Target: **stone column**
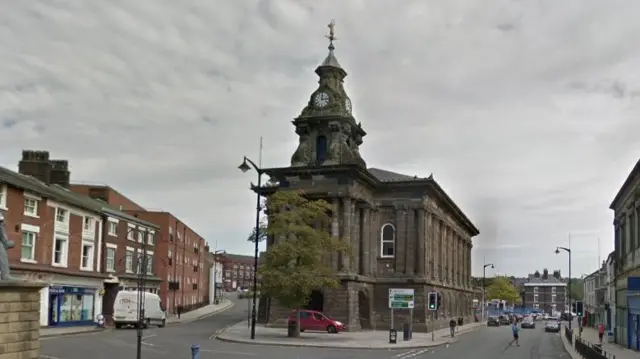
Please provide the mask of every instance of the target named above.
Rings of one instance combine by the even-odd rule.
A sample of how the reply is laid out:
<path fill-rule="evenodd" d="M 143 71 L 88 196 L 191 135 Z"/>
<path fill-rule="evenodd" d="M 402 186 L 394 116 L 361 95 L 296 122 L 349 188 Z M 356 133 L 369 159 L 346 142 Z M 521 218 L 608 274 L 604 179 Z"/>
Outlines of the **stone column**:
<path fill-rule="evenodd" d="M 371 257 L 373 253 L 371 250 L 372 244 L 372 238 L 371 234 L 372 224 L 371 208 L 368 206 L 363 209 L 361 220 L 361 224 L 363 236 L 362 241 L 362 253 L 361 251 L 363 265 L 362 274 L 367 275 L 371 275 L 371 265 L 372 261 Z"/>
<path fill-rule="evenodd" d="M 418 219 L 417 228 L 417 234 L 416 238 L 417 244 L 417 272 L 418 276 L 422 277 L 426 277 L 425 264 L 427 254 L 426 251 L 427 240 L 426 235 L 426 230 L 425 213 L 424 209 L 419 209 L 417 212 Z"/>
<path fill-rule="evenodd" d="M 380 251 L 380 232 L 381 226 L 379 212 L 379 208 L 372 208 L 369 212 L 369 217 L 372 223 L 368 226 L 369 230 L 369 237 L 370 249 L 369 266 L 370 274 L 375 275 L 377 272 L 377 261 Z"/>
<path fill-rule="evenodd" d="M 40 290 L 45 287 L 45 283 L 16 280 L 0 281 L 0 320 L 0 344 L 0 358 L 40 358 Z"/>
<path fill-rule="evenodd" d="M 352 248 L 353 258 L 351 258 L 352 264 L 350 268 L 352 273 L 358 273 L 360 266 L 360 246 L 361 239 L 360 224 L 360 212 L 355 203 L 355 201 L 352 201 L 350 210 L 351 214 L 351 221 L 352 229 L 350 239 L 350 243 Z"/>
<path fill-rule="evenodd" d="M 339 238 L 343 238 L 340 232 L 340 202 L 339 198 L 333 198 L 332 203 L 332 229 L 331 227 L 332 236 Z M 339 253 L 330 253 L 329 257 L 331 262 L 331 267 L 336 271 L 340 269 L 340 257 Z"/>
<path fill-rule="evenodd" d="M 395 273 L 403 273 L 406 267 L 405 259 L 406 225 L 405 216 L 406 218 L 406 211 L 404 208 L 397 206 L 395 212 L 395 228 L 396 232 L 395 255 L 394 265 Z"/>
<path fill-rule="evenodd" d="M 416 213 L 414 209 L 408 209 L 406 213 L 405 242 L 405 274 L 409 276 L 413 276 L 415 272 L 416 264 L 415 265 L 416 257 L 416 236 L 416 225 L 415 221 Z"/>
<path fill-rule="evenodd" d="M 434 254 L 435 256 L 435 246 L 433 245 L 434 237 L 434 231 L 432 218 L 433 218 L 431 213 L 425 210 L 426 220 L 426 227 L 425 231 L 426 249 L 426 272 L 425 276 L 428 278 L 434 279 L 435 277 L 434 265 L 435 261 Z"/>
<path fill-rule="evenodd" d="M 458 282 L 460 286 L 464 286 L 465 269 L 464 252 L 464 245 L 462 237 L 459 234 L 457 237 L 458 251 L 458 255 L 457 257 L 459 261 L 458 268 Z"/>
<path fill-rule="evenodd" d="M 446 251 L 445 242 L 446 228 L 443 221 L 439 220 L 438 221 L 439 230 L 438 239 L 440 250 L 440 256 L 439 261 L 440 269 L 438 274 L 441 282 L 443 282 L 446 278 Z"/>
<path fill-rule="evenodd" d="M 352 212 L 351 199 L 348 197 L 344 197 L 342 200 L 342 213 L 343 219 L 342 234 L 341 239 L 347 241 L 349 245 L 351 245 L 352 227 Z M 342 254 L 341 259 L 340 267 L 342 271 L 346 272 L 350 272 L 351 266 L 351 257 Z M 349 248 L 352 250 L 354 248 Z"/>

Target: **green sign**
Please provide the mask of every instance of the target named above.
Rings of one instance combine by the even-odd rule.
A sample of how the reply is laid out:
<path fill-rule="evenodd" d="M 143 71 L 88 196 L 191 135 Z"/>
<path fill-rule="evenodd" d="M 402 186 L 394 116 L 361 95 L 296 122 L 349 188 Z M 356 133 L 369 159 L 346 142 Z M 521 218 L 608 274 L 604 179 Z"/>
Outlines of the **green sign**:
<path fill-rule="evenodd" d="M 396 309 L 410 309 L 414 308 L 415 302 L 415 295 L 413 289 L 389 289 L 389 308 Z"/>

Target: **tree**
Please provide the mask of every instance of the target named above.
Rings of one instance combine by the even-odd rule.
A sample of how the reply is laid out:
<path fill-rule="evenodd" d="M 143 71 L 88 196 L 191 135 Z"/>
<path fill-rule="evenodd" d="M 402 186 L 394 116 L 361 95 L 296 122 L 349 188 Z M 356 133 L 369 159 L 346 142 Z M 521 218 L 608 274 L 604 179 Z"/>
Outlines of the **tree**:
<path fill-rule="evenodd" d="M 510 280 L 506 277 L 495 277 L 490 285 L 487 289 L 487 299 L 498 299 L 505 300 L 510 303 L 516 303 L 520 298 L 520 294 L 516 287 L 514 287 Z"/>
<path fill-rule="evenodd" d="M 296 311 L 296 329 L 288 335 L 299 337 L 299 309 L 307 304 L 312 292 L 319 289 L 337 287 L 339 282 L 335 272 L 327 259 L 328 253 L 349 255 L 348 241 L 341 240 L 330 233 L 331 223 L 330 213 L 332 206 L 324 200 L 307 200 L 302 192 L 294 191 L 278 191 L 268 197 L 267 207 L 269 215 L 269 224 L 265 232 L 277 240 L 269 247 L 259 268 L 259 274 L 262 278 L 261 293 L 277 300 L 281 305 Z"/>
<path fill-rule="evenodd" d="M 259 242 L 261 242 L 267 239 L 268 235 L 267 231 L 268 227 L 266 219 L 262 218 L 260 222 L 259 231 L 260 231 L 257 237 Z M 247 239 L 250 242 L 255 242 L 256 236 L 256 228 L 254 227 L 249 235 Z"/>

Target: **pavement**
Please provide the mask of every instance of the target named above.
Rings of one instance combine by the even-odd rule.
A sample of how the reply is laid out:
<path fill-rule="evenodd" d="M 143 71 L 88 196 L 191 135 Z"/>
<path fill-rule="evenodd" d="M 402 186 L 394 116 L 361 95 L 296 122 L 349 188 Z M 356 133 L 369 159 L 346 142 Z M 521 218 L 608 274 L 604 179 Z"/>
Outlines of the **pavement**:
<path fill-rule="evenodd" d="M 602 348 L 606 353 L 614 355 L 616 359 L 632 359 L 630 358 L 638 359 L 639 355 L 637 351 L 631 350 L 612 342 L 607 342 L 606 335 L 603 339 Z M 580 338 L 585 341 L 589 342 L 591 344 L 598 344 L 599 340 L 596 328 L 584 327 Z M 571 355 L 573 359 L 582 359 L 582 357 L 577 353 L 572 345 L 571 346 L 563 335 L 563 341 L 567 350 Z M 573 328 L 577 328 L 577 324 L 574 320 Z M 576 329 L 573 336 L 578 335 L 578 331 Z M 564 334 L 564 327 L 563 332 Z"/>
<path fill-rule="evenodd" d="M 570 359 L 563 347 L 560 334 L 544 333 L 542 327 L 530 330 L 526 329 L 521 331 L 521 347 L 508 346 L 511 336 L 510 328 L 506 326 L 496 328 L 481 327 L 460 336 L 457 341 L 434 347 L 417 348 L 373 349 L 358 349 L 249 345 L 245 343 L 232 343 L 215 340 L 215 334 L 246 319 L 248 313 L 245 305 L 236 305 L 225 311 L 186 323 L 180 323 L 162 328 L 153 328 L 144 330 L 141 339 L 142 358 L 165 359 L 188 358 L 191 354 L 191 344 L 199 345 L 201 359 L 217 358 L 234 359 L 280 359 L 284 358 L 327 359 L 451 359 L 463 358 L 484 359 L 520 359 L 524 358 L 541 359 Z M 95 333 L 71 335 L 45 338 L 41 339 L 41 357 L 49 359 L 96 359 L 133 358 L 136 354 L 136 330 L 121 329 Z M 328 337 L 336 336 L 326 333 Z"/>
<path fill-rule="evenodd" d="M 336 334 L 329 334 L 325 332 L 319 332 L 306 331 L 297 338 L 287 337 L 287 329 L 261 326 L 256 326 L 256 339 L 250 339 L 250 330 L 246 322 L 242 322 L 225 329 L 217 335 L 216 339 L 227 342 L 260 345 L 295 346 L 329 348 L 362 349 L 393 349 L 400 348 L 409 349 L 433 347 L 455 342 L 459 337 L 476 329 L 484 327 L 486 323 L 472 323 L 459 327 L 455 337 L 451 337 L 449 328 L 438 330 L 433 333 L 413 333 L 412 339 L 408 341 L 402 341 L 402 332 L 398 332 L 398 340 L 396 344 L 389 344 L 389 331 L 367 331 L 343 332 Z"/>
<path fill-rule="evenodd" d="M 167 318 L 167 325 L 187 323 L 215 314 L 228 309 L 234 306 L 235 302 L 228 300 L 223 300 L 220 304 L 214 305 L 209 305 L 189 312 L 181 315 L 180 318 L 174 316 Z M 86 334 L 113 330 L 110 328 L 100 328 L 96 326 L 79 326 L 77 327 L 48 327 L 40 329 L 40 337 L 43 338 L 81 334 Z"/>

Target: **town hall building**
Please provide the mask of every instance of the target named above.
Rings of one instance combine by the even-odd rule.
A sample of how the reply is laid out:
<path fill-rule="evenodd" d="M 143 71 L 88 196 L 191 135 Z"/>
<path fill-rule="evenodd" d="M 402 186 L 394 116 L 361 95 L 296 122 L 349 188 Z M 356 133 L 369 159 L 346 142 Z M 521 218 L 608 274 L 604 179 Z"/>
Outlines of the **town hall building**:
<path fill-rule="evenodd" d="M 324 199 L 333 205 L 331 230 L 334 235 L 349 241 L 353 257 L 332 255 L 331 263 L 339 276 L 341 285 L 337 288 L 323 289 L 313 293 L 308 308 L 320 311 L 346 324 L 348 330 L 389 329 L 391 314 L 388 305 L 389 288 L 414 288 L 416 299 L 413 315 L 413 331 L 424 331 L 445 326 L 452 317 L 464 317 L 466 322 L 472 321 L 473 290 L 471 280 L 471 260 L 472 238 L 480 232 L 450 197 L 445 193 L 432 176 L 421 178 L 375 168 L 368 168 L 359 151 L 367 132 L 352 114 L 352 104 L 342 84 L 347 74 L 337 60 L 333 43 L 333 28 L 331 24 L 329 54 L 315 71 L 319 78 L 318 88 L 311 94 L 307 105 L 293 122 L 299 142 L 288 167 L 264 169 L 276 187 L 253 188 L 266 196 L 273 190 L 303 190 L 307 196 Z M 290 310 L 282 307 L 274 300 L 261 299 L 260 319 L 272 325 L 285 324 Z M 430 290 L 442 293 L 442 304 L 438 317 L 432 324 L 432 313 L 427 310 L 427 294 Z M 409 310 L 395 310 L 395 324 L 400 325 L 409 318 Z M 273 243 L 273 239 L 267 239 L 267 252 Z"/>

